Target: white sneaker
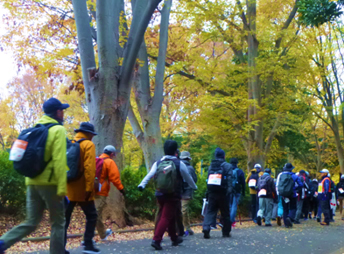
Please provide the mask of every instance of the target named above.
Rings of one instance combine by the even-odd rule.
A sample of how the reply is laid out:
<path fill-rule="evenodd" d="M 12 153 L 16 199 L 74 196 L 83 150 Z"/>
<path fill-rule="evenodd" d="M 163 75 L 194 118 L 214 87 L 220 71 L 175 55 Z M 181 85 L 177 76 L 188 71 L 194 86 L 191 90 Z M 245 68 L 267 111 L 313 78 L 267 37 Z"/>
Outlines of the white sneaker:
<path fill-rule="evenodd" d="M 100 240 L 105 241 L 106 241 L 108 236 L 109 236 L 114 232 L 110 229 L 107 229 L 106 232 L 106 237 Z"/>

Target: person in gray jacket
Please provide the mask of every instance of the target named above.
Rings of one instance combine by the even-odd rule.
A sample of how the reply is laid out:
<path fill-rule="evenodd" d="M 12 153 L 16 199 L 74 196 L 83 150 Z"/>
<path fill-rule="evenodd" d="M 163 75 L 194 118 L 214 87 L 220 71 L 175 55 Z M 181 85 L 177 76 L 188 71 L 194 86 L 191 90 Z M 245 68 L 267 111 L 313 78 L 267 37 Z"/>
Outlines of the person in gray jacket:
<path fill-rule="evenodd" d="M 189 184 L 192 189 L 197 189 L 197 187 L 189 173 L 186 165 L 176 157 L 176 152 L 178 148 L 177 142 L 172 140 L 166 140 L 164 146 L 164 150 L 165 156 L 158 161 L 154 163 L 150 171 L 142 181 L 138 187 L 139 190 L 142 191 L 148 183 L 158 172 L 157 170 L 161 164 L 167 161 L 172 161 L 176 167 L 177 173 L 177 184 L 176 188 L 173 193 L 165 193 L 158 189 L 156 189 L 155 196 L 156 196 L 160 211 L 161 214 L 159 219 L 156 221 L 156 225 L 153 239 L 151 246 L 157 250 L 162 250 L 161 243 L 165 231 L 168 231 L 173 246 L 179 245 L 183 240 L 182 238 L 177 236 L 176 229 L 176 221 L 177 209 L 180 209 L 180 203 L 182 191 L 182 187 L 183 181 Z M 169 166 L 165 168 L 169 168 Z"/>
<path fill-rule="evenodd" d="M 184 236 L 193 235 L 194 233 L 191 229 L 188 209 L 189 207 L 189 203 L 192 199 L 194 190 L 190 187 L 188 183 L 184 181 L 183 184 L 182 198 L 181 203 L 182 201 L 182 206 L 183 224 L 185 229 Z M 195 183 L 197 183 L 197 176 L 195 170 L 191 165 L 190 163 L 191 159 L 190 153 L 187 151 L 183 151 L 180 156 L 181 161 L 187 166 L 189 174 L 192 178 Z"/>

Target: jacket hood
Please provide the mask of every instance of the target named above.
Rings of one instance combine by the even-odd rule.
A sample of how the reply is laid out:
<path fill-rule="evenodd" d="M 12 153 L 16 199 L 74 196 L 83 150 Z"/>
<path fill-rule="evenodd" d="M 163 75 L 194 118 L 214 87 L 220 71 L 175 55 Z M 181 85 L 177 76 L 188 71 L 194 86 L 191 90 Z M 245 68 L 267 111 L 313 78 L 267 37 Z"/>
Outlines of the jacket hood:
<path fill-rule="evenodd" d="M 47 124 L 54 123 L 58 124 L 60 123 L 56 120 L 46 115 L 43 115 L 38 121 L 36 124 Z"/>
<path fill-rule="evenodd" d="M 234 169 L 237 168 L 238 168 L 237 163 L 230 163 L 233 167 Z"/>
<path fill-rule="evenodd" d="M 223 162 L 225 162 L 225 159 L 215 159 L 211 161 L 210 167 L 215 167 L 216 168 L 220 167 Z"/>
<path fill-rule="evenodd" d="M 78 140 L 83 139 L 90 140 L 88 135 L 86 133 L 82 132 L 78 132 L 78 134 L 77 132 L 74 138 L 77 142 Z"/>
<path fill-rule="evenodd" d="M 253 173 L 257 173 L 257 168 L 256 170 L 255 168 L 250 171 Z"/>

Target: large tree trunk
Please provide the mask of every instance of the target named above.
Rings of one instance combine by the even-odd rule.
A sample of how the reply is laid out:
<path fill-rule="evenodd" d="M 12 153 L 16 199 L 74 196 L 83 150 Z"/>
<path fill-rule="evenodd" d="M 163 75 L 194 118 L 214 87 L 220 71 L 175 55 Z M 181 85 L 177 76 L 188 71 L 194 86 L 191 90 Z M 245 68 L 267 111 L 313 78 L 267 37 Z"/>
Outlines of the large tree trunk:
<path fill-rule="evenodd" d="M 73 6 L 75 17 L 84 84 L 85 88 L 90 120 L 95 126 L 96 130 L 99 134 L 94 140 L 99 154 L 105 146 L 110 144 L 115 146 L 119 152 L 124 144 L 122 140 L 125 122 L 128 114 L 131 85 L 131 77 L 132 73 L 140 47 L 143 41 L 144 34 L 153 13 L 161 0 L 147 0 L 144 7 L 133 11 L 133 17 L 132 24 L 128 40 L 124 50 L 119 51 L 118 30 L 120 14 L 121 9 L 124 5 L 123 0 L 107 0 L 97 1 L 97 9 L 96 13 L 97 25 L 97 35 L 99 66 L 99 71 L 96 67 L 92 37 L 88 12 L 85 0 L 73 0 Z M 128 222 L 126 219 L 130 216 L 125 216 L 125 205 L 123 197 L 115 188 L 111 188 L 109 205 L 105 212 L 105 216 L 116 222 L 119 227 L 125 226 Z M 120 152 L 115 161 L 121 171 L 123 156 Z M 119 56 L 123 56 L 123 65 L 119 66 Z"/>
<path fill-rule="evenodd" d="M 332 130 L 334 134 L 335 142 L 337 153 L 341 173 L 343 173 L 344 175 L 344 152 L 343 147 L 341 143 L 341 140 L 339 132 L 339 128 L 338 123 L 333 115 L 330 117 L 332 126 Z M 332 115 L 332 112 L 331 113 Z"/>

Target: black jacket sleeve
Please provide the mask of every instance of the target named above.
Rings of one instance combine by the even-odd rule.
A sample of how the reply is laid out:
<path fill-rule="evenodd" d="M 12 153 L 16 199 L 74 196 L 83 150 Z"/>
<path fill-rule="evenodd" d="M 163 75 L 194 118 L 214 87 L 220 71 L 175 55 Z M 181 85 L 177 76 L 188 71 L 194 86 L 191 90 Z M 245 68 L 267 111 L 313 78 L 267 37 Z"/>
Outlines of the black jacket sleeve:
<path fill-rule="evenodd" d="M 240 173 L 239 179 L 238 179 L 239 181 L 240 186 L 241 184 L 242 191 L 242 195 L 245 196 L 246 189 L 246 185 L 245 176 L 244 172 L 240 169 L 239 171 Z"/>
<path fill-rule="evenodd" d="M 227 163 L 225 163 L 224 167 L 225 167 L 227 174 L 228 187 L 227 188 L 227 195 L 232 193 L 233 192 L 232 179 L 233 170 L 231 165 Z"/>

